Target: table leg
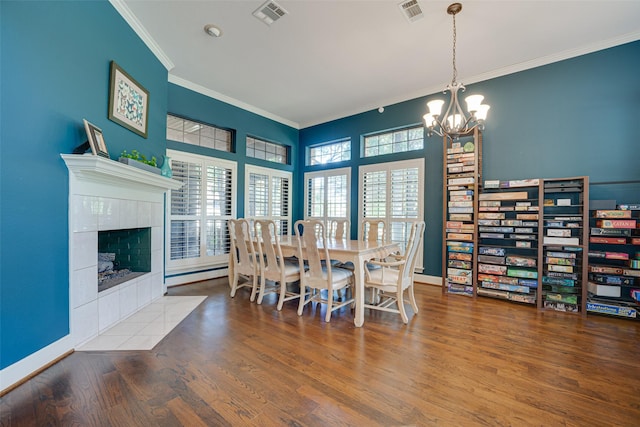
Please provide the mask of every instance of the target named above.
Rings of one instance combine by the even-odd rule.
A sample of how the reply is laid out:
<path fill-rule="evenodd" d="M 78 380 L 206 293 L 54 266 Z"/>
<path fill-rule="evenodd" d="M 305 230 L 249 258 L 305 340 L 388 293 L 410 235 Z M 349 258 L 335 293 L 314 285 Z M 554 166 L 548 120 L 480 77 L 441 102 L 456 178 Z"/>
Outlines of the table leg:
<path fill-rule="evenodd" d="M 364 300 L 365 302 L 364 293 L 365 295 L 364 286 L 365 277 L 364 272 L 364 260 L 357 256 L 354 262 L 354 284 L 355 312 L 354 323 L 356 327 L 362 327 L 364 322 Z"/>

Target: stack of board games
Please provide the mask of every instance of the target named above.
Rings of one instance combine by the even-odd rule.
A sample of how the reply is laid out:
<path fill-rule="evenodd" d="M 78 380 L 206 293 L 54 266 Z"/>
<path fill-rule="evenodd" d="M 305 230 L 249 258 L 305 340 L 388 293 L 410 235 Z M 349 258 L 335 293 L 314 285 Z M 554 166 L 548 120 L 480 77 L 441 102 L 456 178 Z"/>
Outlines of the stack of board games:
<path fill-rule="evenodd" d="M 586 293 L 586 287 L 584 282 L 586 274 L 586 258 L 585 260 L 588 211 L 588 177 L 556 179 L 543 180 L 542 233 L 543 237 L 542 304 L 544 309 L 568 312 L 576 312 L 585 313 L 584 308 Z"/>
<path fill-rule="evenodd" d="M 481 138 L 478 130 L 454 141 L 447 137 L 444 138 L 446 156 L 444 172 L 445 191 L 443 208 L 444 212 L 444 237 L 443 252 L 444 256 L 443 275 L 443 292 L 453 294 L 474 295 L 476 224 L 475 219 L 477 202 L 476 198 L 479 179 L 479 155 L 481 148 Z"/>
<path fill-rule="evenodd" d="M 485 181 L 478 199 L 478 216 L 477 295 L 498 298 L 538 306 L 539 274 L 539 205 L 540 183 L 538 179 L 510 181 Z"/>
<path fill-rule="evenodd" d="M 635 204 L 619 204 L 616 209 L 599 209 L 591 211 L 590 221 L 588 283 L 587 312 L 596 313 L 631 319 L 640 319 L 640 203 Z"/>

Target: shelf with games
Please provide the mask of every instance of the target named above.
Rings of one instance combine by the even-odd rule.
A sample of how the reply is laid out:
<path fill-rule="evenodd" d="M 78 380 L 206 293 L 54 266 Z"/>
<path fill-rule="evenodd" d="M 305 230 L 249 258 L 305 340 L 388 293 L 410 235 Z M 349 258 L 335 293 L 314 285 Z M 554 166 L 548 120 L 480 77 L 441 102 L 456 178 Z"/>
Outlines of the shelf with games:
<path fill-rule="evenodd" d="M 475 296 L 475 282 L 477 273 L 475 267 L 477 242 L 476 225 L 477 200 L 479 185 L 482 174 L 482 132 L 476 127 L 474 130 L 454 140 L 446 135 L 443 139 L 444 150 L 443 179 L 444 183 L 443 200 L 443 216 L 444 220 L 443 233 L 443 293 Z"/>
<path fill-rule="evenodd" d="M 539 246 L 540 238 L 539 214 L 541 190 L 539 178 L 507 181 L 485 181 L 478 199 L 477 227 L 478 231 L 477 280 L 477 295 L 497 298 L 539 307 L 541 303 L 540 292 L 541 263 Z"/>
<path fill-rule="evenodd" d="M 541 304 L 543 309 L 575 313 L 586 314 L 585 306 L 587 297 L 587 258 L 589 185 L 587 176 L 555 179 L 544 179 L 542 183 L 542 250 L 542 299 Z"/>
<path fill-rule="evenodd" d="M 590 210 L 590 229 L 588 259 L 588 276 L 586 309 L 589 314 L 593 313 L 609 315 L 616 317 L 640 320 L 640 231 L 638 227 L 640 223 L 640 203 L 616 205 L 614 201 L 593 201 L 599 208 Z M 613 206 L 603 206 L 610 202 Z"/>

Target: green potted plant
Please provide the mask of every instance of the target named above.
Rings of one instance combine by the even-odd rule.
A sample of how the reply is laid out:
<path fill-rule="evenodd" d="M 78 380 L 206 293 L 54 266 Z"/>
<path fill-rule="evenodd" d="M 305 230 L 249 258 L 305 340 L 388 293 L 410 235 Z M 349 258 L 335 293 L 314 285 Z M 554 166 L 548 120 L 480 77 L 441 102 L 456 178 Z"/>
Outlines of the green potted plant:
<path fill-rule="evenodd" d="M 134 167 L 154 173 L 160 174 L 160 170 L 157 166 L 157 160 L 155 156 L 152 156 L 151 159 L 147 159 L 145 155 L 140 153 L 134 149 L 130 153 L 125 150 L 120 154 L 119 161 Z"/>

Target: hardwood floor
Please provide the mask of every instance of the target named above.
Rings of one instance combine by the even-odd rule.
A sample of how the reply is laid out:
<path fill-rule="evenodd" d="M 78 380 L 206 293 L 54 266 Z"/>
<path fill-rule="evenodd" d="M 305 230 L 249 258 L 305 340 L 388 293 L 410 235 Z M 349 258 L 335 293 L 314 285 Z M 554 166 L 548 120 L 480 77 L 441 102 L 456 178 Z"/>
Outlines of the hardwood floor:
<path fill-rule="evenodd" d="M 244 288 L 231 300 L 226 279 L 170 289 L 170 295 L 210 295 L 206 300 L 151 351 L 76 352 L 1 398 L 1 426 L 223 426 L 227 425 L 292 426 L 432 426 L 510 425 L 637 426 L 640 422 L 640 323 L 596 316 L 582 317 L 551 312 L 539 313 L 527 307 L 481 298 L 475 301 L 463 296 L 442 297 L 438 287 L 417 286 L 417 296 L 420 313 L 404 326 L 397 314 L 366 311 L 364 328 L 354 328 L 351 310 L 333 313 L 330 325 L 323 321 L 323 310 L 306 309 L 302 317 L 296 315 L 297 302 L 286 303 L 281 313 L 276 311 L 273 295 L 260 306 L 249 302 L 249 294 Z"/>

